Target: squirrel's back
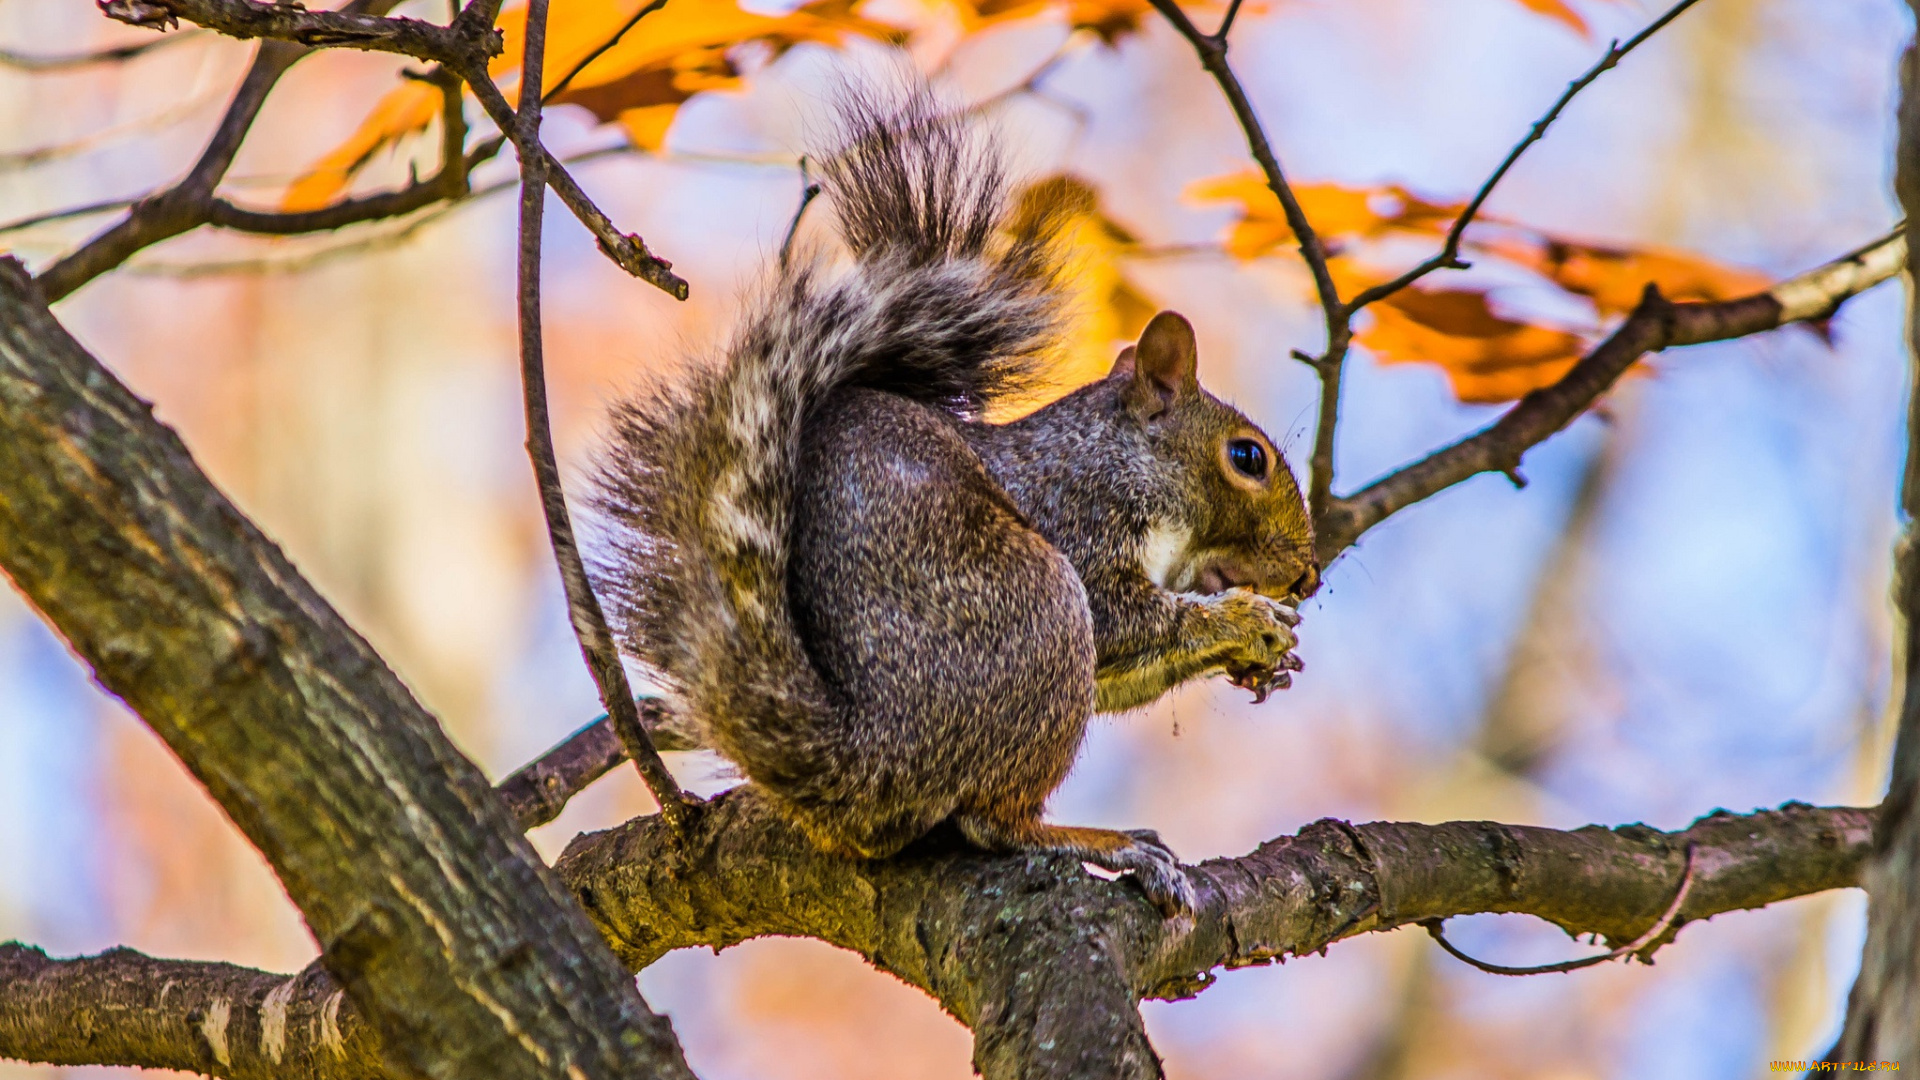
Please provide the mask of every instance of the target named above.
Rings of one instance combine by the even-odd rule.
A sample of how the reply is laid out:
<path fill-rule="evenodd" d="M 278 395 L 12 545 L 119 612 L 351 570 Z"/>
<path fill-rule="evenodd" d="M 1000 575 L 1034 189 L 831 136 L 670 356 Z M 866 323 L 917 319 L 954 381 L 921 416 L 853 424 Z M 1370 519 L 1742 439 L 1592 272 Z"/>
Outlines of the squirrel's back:
<path fill-rule="evenodd" d="M 598 572 L 627 650 L 654 670 L 692 737 L 727 752 L 756 782 L 779 785 L 781 773 L 833 767 L 818 759 L 820 728 L 836 707 L 796 628 L 789 583 L 796 483 L 806 426 L 836 394 L 856 389 L 879 391 L 962 418 L 975 415 L 995 397 L 1026 386 L 1039 360 L 1056 347 L 1064 316 L 1053 221 L 1022 214 L 1019 233 L 1010 227 L 1007 171 L 991 141 L 920 93 L 891 104 L 857 97 L 842 107 L 843 148 L 821 163 L 823 194 L 848 257 L 841 266 L 800 258 L 779 270 L 748 304 L 720 363 L 624 401 L 613 412 L 613 435 L 599 471 L 599 507 L 612 525 L 612 548 Z"/>

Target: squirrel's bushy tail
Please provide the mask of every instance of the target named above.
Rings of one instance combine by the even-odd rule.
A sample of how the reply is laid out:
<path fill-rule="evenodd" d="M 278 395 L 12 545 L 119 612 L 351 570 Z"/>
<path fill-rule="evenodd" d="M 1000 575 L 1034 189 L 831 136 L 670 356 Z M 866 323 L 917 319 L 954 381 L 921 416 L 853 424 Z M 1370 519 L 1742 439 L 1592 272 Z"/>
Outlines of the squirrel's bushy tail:
<path fill-rule="evenodd" d="M 815 406 L 841 387 L 872 387 L 962 414 L 975 414 L 994 398 L 1027 385 L 1039 362 L 1058 342 L 1064 314 L 1055 243 L 1058 223 L 1045 213 L 1010 214 L 1007 168 L 990 140 L 921 91 L 893 104 L 856 96 L 841 106 L 843 149 L 821 165 L 822 190 L 852 265 L 794 259 L 747 306 L 720 364 L 616 405 L 611 443 L 600 464 L 598 505 L 612 526 L 612 549 L 597 568 L 626 648 L 658 675 L 692 736 L 718 748 L 769 787 L 808 783 L 799 773 L 828 769 L 834 706 L 795 629 L 786 592 L 792 495 L 803 426 Z"/>

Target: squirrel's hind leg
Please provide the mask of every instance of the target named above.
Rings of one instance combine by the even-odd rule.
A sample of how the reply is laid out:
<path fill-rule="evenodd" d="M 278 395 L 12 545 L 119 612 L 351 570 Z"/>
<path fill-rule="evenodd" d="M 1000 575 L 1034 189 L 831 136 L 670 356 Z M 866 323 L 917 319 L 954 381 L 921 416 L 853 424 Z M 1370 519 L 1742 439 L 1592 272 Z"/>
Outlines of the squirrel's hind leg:
<path fill-rule="evenodd" d="M 1129 873 L 1166 918 L 1191 918 L 1196 901 L 1193 886 L 1175 856 L 1151 830 L 1122 831 L 1084 827 L 1053 825 L 1035 819 L 1014 821 L 967 812 L 955 813 L 953 821 L 971 843 L 989 850 L 1062 853 L 1117 873 Z"/>

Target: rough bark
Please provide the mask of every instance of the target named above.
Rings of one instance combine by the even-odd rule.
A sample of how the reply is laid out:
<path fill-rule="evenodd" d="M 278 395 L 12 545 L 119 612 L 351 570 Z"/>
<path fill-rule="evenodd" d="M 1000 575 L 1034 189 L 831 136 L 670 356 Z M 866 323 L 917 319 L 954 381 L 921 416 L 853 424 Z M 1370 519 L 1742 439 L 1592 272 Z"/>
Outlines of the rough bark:
<path fill-rule="evenodd" d="M 58 326 L 17 261 L 0 260 L 0 566 L 110 691 L 125 700 L 163 738 L 269 861 L 322 947 L 324 963 L 389 1050 L 394 1075 L 594 1078 L 688 1075 L 667 1023 L 647 1010 L 631 980 L 523 838 L 507 809 L 388 667 L 199 470 L 176 435 Z M 227 999 L 215 997 L 204 1016 L 210 1025 Z"/>
<path fill-rule="evenodd" d="M 1211 860 L 1191 868 L 1201 903 L 1191 926 L 1163 921 L 1129 883 L 1101 880 L 1062 857 L 988 857 L 936 837 L 896 860 L 859 862 L 821 855 L 749 794 L 735 791 L 691 812 L 688 846 L 677 848 L 659 817 L 578 838 L 555 868 L 626 963 L 638 970 L 676 947 L 724 947 L 764 935 L 810 936 L 847 948 L 935 998 L 976 1033 L 975 1065 L 987 1077 L 1158 1077 L 1161 1072 L 1139 1024 L 1138 999 L 1191 997 L 1212 983 L 1216 969 L 1263 964 L 1318 950 L 1341 938 L 1447 916 L 1493 911 L 1534 913 L 1569 930 L 1625 942 L 1645 930 L 1672 899 L 1689 841 L 1695 845 L 1695 875 L 1681 923 L 1856 882 L 1871 843 L 1873 811 L 1796 805 L 1749 815 L 1716 813 L 1679 832 L 1593 826 L 1569 832 L 1474 821 L 1431 825 L 1323 821 L 1240 858 Z M 0 1055 L 64 1061 L 162 1064 L 260 1080 L 288 1071 L 322 1080 L 365 1080 L 371 1043 L 351 1004 L 330 997 L 324 975 L 277 976 L 215 964 L 153 960 L 126 950 L 65 962 L 13 944 L 0 947 Z M 230 1067 L 210 1070 L 195 1008 L 213 993 L 229 998 Z M 75 1017 L 92 1028 L 96 1051 L 49 1056 Z M 258 1050 L 270 1025 L 286 1033 L 278 1062 Z"/>
<path fill-rule="evenodd" d="M 1898 728 L 1888 793 L 1882 807 L 1875 848 L 1863 878 L 1869 895 L 1868 933 L 1842 1036 L 1828 1055 L 1833 1061 L 1920 1061 L 1920 817 L 1914 814 L 1916 796 L 1920 796 L 1920 449 L 1913 436 L 1920 431 L 1920 366 L 1910 365 L 1907 462 L 1901 502 L 1907 523 L 1894 555 L 1893 598 L 1900 625 Z M 1903 58 L 1896 163 L 1896 189 L 1907 217 L 1910 240 L 1920 239 L 1920 57 L 1911 45 Z M 1916 250 L 1910 242 L 1908 252 L 1910 362 L 1920 357 L 1920 316 L 1912 299 Z M 1911 1 L 1920 14 L 1920 0 Z"/>

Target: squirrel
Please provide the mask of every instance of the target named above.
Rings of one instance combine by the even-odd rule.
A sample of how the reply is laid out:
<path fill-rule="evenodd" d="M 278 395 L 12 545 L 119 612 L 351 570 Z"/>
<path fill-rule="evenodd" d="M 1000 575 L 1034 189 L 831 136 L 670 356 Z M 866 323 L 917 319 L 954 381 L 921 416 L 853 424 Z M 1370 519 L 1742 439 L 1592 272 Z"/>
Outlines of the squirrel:
<path fill-rule="evenodd" d="M 615 404 L 594 500 L 611 538 L 596 568 L 624 649 L 657 677 L 686 743 L 717 748 L 780 813 L 825 852 L 883 859 L 949 819 L 970 844 L 995 852 L 1059 852 L 1134 878 L 1166 917 L 1192 911 L 1192 887 L 1156 834 L 1046 824 L 1043 809 L 1072 766 L 1093 713 L 1133 709 L 1194 677 L 1221 671 L 1262 699 L 1297 671 L 1294 605 L 1318 582 L 1309 519 L 1290 467 L 1261 428 L 1199 386 L 1194 330 L 1178 313 L 1160 312 L 1103 378 L 1011 423 L 984 422 L 986 406 L 1029 388 L 1066 333 L 1069 303 L 1060 250 L 1061 214 L 1011 214 L 1009 171 L 996 144 L 921 92 L 900 103 L 857 97 L 841 105 L 842 150 L 824 158 L 820 180 L 847 256 L 837 268 L 818 257 L 781 267 L 746 308 L 719 362 Z"/>

